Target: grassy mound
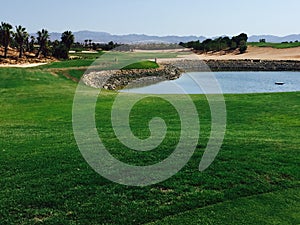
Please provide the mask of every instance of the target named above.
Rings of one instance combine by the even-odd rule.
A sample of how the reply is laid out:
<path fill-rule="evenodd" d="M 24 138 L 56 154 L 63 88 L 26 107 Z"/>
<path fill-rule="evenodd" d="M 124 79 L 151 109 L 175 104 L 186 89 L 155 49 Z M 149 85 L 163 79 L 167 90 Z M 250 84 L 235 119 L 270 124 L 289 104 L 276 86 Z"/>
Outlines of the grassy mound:
<path fill-rule="evenodd" d="M 159 68 L 159 65 L 156 63 L 152 61 L 141 61 L 143 62 L 139 62 L 131 64 L 121 69 L 127 70 L 134 69 L 154 69 Z"/>

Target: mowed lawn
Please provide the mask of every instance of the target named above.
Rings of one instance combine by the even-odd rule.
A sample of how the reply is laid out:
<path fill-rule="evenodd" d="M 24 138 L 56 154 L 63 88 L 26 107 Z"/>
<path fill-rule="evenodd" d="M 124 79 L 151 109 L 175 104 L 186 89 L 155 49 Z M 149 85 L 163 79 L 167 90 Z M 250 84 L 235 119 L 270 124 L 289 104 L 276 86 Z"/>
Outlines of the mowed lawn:
<path fill-rule="evenodd" d="M 249 94 L 241 95 L 226 95 L 227 117 L 227 131 L 221 151 L 211 166 L 203 172 L 198 172 L 198 166 L 206 145 L 210 129 L 210 113 L 205 96 L 199 95 L 191 96 L 198 110 L 201 124 L 201 132 L 198 146 L 190 162 L 177 174 L 162 183 L 145 187 L 131 187 L 119 185 L 99 176 L 83 159 L 74 139 L 72 128 L 72 106 L 76 83 L 61 76 L 48 72 L 44 69 L 26 69 L 0 68 L 0 224 L 162 224 L 300 224 L 300 174 L 299 170 L 300 154 L 300 93 Z M 149 135 L 147 124 L 152 117 L 157 116 L 164 118 L 168 127 L 167 137 L 160 146 L 152 152 L 138 153 L 123 146 L 115 137 L 110 122 L 110 110 L 116 93 L 107 91 L 99 99 L 96 111 L 96 117 L 99 134 L 113 155 L 123 161 L 138 165 L 155 163 L 167 157 L 176 145 L 180 132 L 179 119 L 175 109 L 165 101 L 152 97 L 138 103 L 133 109 L 131 115 L 131 126 L 134 133 L 143 139 Z M 178 101 L 183 100 L 178 95 Z"/>

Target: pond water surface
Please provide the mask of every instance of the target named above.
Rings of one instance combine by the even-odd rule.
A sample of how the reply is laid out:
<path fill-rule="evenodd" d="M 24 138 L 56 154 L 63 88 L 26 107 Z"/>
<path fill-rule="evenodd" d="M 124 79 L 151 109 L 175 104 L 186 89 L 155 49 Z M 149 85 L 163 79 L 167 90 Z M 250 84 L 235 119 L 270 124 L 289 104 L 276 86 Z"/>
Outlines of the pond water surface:
<path fill-rule="evenodd" d="M 143 87 L 122 89 L 121 92 L 152 94 L 200 94 L 207 93 L 206 87 L 213 83 L 214 86 L 218 85 L 218 87 L 213 87 L 209 89 L 211 93 L 215 93 L 236 93 L 240 94 L 245 93 L 259 93 L 282 92 L 291 92 L 300 91 L 300 72 L 212 72 L 192 72 L 183 74 L 178 80 L 166 81 Z M 285 83 L 282 85 L 276 85 L 276 82 L 280 82 Z"/>

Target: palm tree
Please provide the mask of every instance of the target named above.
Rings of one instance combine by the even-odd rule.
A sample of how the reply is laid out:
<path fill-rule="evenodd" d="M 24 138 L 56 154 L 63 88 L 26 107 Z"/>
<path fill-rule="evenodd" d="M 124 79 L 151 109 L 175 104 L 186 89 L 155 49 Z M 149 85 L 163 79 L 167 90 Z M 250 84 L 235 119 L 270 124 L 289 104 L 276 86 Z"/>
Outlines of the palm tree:
<path fill-rule="evenodd" d="M 25 52 L 29 52 L 29 33 L 26 38 L 24 43 L 25 47 Z"/>
<path fill-rule="evenodd" d="M 30 39 L 31 39 L 29 43 L 29 52 L 33 52 L 34 50 L 35 37 L 33 36 L 31 36 Z"/>
<path fill-rule="evenodd" d="M 37 36 L 37 41 L 40 47 L 39 48 L 37 54 L 36 52 L 36 57 L 40 57 L 39 56 L 42 51 L 45 57 L 46 55 L 48 40 L 50 36 L 47 30 L 43 29 L 41 30 L 43 31 L 39 31 L 37 32 L 38 38 Z"/>
<path fill-rule="evenodd" d="M 87 44 L 89 40 L 88 39 L 84 40 L 85 43 L 85 47 L 87 47 Z"/>
<path fill-rule="evenodd" d="M 63 32 L 61 37 L 62 43 L 64 43 L 68 50 L 69 51 L 71 47 L 74 42 L 75 39 L 74 36 L 71 31 L 66 31 L 64 33 Z"/>
<path fill-rule="evenodd" d="M 19 58 L 21 58 L 23 53 L 24 44 L 26 40 L 27 40 L 29 35 L 28 34 L 26 31 L 26 28 L 25 28 L 20 25 L 18 26 L 16 26 L 16 34 L 15 32 L 14 37 L 19 49 Z"/>
<path fill-rule="evenodd" d="M 1 22 L 0 31 L 0 38 L 1 43 L 4 47 L 4 58 L 6 58 L 7 57 L 8 47 L 11 41 L 12 27 L 13 26 L 7 23 Z"/>

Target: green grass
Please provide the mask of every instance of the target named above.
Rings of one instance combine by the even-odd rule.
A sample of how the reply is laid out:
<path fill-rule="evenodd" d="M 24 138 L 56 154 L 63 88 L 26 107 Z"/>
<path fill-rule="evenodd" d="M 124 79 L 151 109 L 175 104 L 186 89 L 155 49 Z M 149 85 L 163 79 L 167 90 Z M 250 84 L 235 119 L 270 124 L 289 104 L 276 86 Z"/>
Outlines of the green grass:
<path fill-rule="evenodd" d="M 68 60 L 58 62 L 54 62 L 49 64 L 37 67 L 43 69 L 62 69 L 78 67 L 88 67 L 92 65 L 98 65 L 104 62 L 107 63 L 110 59 L 111 63 L 115 63 L 115 58 L 117 58 L 119 63 L 125 63 L 126 66 L 130 64 L 137 62 L 144 61 L 149 59 L 160 58 L 173 58 L 183 53 L 157 53 L 147 52 L 143 53 L 139 52 L 110 52 L 108 53 L 100 52 L 97 54 L 92 54 L 80 53 L 70 54 L 72 55 L 80 57 L 80 59 Z M 154 66 L 146 62 L 144 65 L 151 68 Z M 104 57 L 100 56 L 104 55 Z"/>
<path fill-rule="evenodd" d="M 72 60 L 67 60 L 63 61 L 55 62 L 45 65 L 40 66 L 39 68 L 46 69 L 53 69 L 53 68 L 57 69 L 73 67 L 87 67 L 91 65 L 95 60 L 96 59 L 76 59 Z"/>
<path fill-rule="evenodd" d="M 102 55 L 105 53 L 101 51 L 101 52 L 93 54 L 83 53 L 78 53 L 70 54 L 70 56 L 76 56 L 81 58 L 79 59 L 69 60 L 65 60 L 57 62 L 55 62 L 41 66 L 38 68 L 47 69 L 57 69 L 75 67 L 87 67 L 89 66 L 97 59 Z"/>
<path fill-rule="evenodd" d="M 156 63 L 152 61 L 141 61 L 143 62 L 134 63 L 127 66 L 121 69 L 129 70 L 132 69 L 154 69 L 159 68 L 159 65 Z"/>
<path fill-rule="evenodd" d="M 97 53 L 83 53 L 79 52 L 75 53 L 71 53 L 70 56 L 73 57 L 71 56 L 80 57 L 82 59 L 93 59 L 98 58 L 102 55 L 106 53 L 104 51 L 100 51 Z"/>
<path fill-rule="evenodd" d="M 205 224 L 300 224 L 299 216 L 300 174 L 299 169 L 300 93 L 286 93 L 229 95 L 225 96 L 228 113 L 227 130 L 224 143 L 218 156 L 210 168 L 201 173 L 197 169 L 206 144 L 210 130 L 210 114 L 205 96 L 193 94 L 192 98 L 199 112 L 201 124 L 201 134 L 198 148 L 189 163 L 177 174 L 164 182 L 146 187 L 129 187 L 116 184 L 102 177 L 92 170 L 82 157 L 74 139 L 72 128 L 72 105 L 76 84 L 60 76 L 55 76 L 46 70 L 32 69 L 0 68 L 0 75 L 0 188 L 0 224 L 32 224 L 36 223 L 55 224 L 140 224 L 153 222 L 175 224 L 194 224 L 199 221 Z M 168 156 L 177 142 L 180 129 L 177 112 L 166 102 L 153 97 L 140 102 L 131 110 L 131 126 L 134 133 L 142 139 L 150 135 L 146 125 L 153 116 L 162 116 L 168 125 L 167 139 L 155 151 L 142 153 L 127 149 L 116 139 L 110 121 L 110 111 L 116 92 L 106 92 L 99 99 L 96 110 L 97 127 L 100 135 L 113 155 L 123 161 L 138 165 L 154 163 Z M 178 95 L 178 101 L 184 100 Z"/>
<path fill-rule="evenodd" d="M 71 54 L 71 55 L 80 57 L 80 59 L 67 60 L 63 61 L 55 62 L 37 67 L 37 69 L 46 70 L 49 72 L 56 74 L 62 77 L 76 81 L 80 80 L 81 76 L 85 73 L 85 71 L 91 68 L 94 70 L 100 68 L 100 70 L 105 69 L 154 69 L 160 67 L 155 62 L 149 61 L 149 59 L 162 58 L 172 58 L 178 55 L 187 53 L 169 53 L 159 52 L 155 53 L 151 52 L 99 52 L 98 54 L 78 53 Z"/>
<path fill-rule="evenodd" d="M 264 43 L 260 42 L 252 42 L 248 43 L 248 45 L 256 47 L 270 47 L 280 49 L 289 48 L 300 47 L 300 42 L 286 43 L 272 43 L 268 42 Z"/>
<path fill-rule="evenodd" d="M 73 80 L 75 82 L 79 82 L 79 81 L 86 71 L 85 69 L 71 69 L 67 70 L 58 70 L 54 72 L 59 76 L 69 80 Z"/>
<path fill-rule="evenodd" d="M 284 224 L 288 225 L 293 224 L 299 224 L 300 219 L 300 215 L 299 211 L 300 207 L 300 191 L 297 189 L 289 189 L 287 190 L 274 192 L 243 198 L 235 199 L 237 200 L 227 201 L 206 207 L 185 212 L 174 216 L 170 216 L 161 220 L 149 224 L 154 225 L 163 224 L 167 225 L 176 224 L 187 224 L 191 225 L 206 224 L 212 225 L 233 224 L 245 225 L 254 224 L 252 225 L 261 224 Z"/>

